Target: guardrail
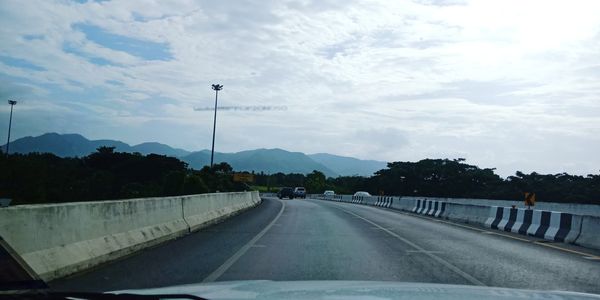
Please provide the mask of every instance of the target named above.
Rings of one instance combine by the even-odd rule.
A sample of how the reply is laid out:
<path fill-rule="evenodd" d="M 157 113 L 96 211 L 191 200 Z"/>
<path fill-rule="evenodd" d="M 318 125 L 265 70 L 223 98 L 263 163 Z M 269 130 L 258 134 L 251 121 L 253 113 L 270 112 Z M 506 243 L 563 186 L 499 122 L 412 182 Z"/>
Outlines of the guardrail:
<path fill-rule="evenodd" d="M 531 209 L 474 204 L 457 203 L 449 201 L 435 200 L 428 198 L 383 196 L 357 197 L 349 195 L 317 195 L 313 194 L 308 197 L 323 200 L 377 206 L 461 222 L 481 225 L 493 229 L 516 233 L 553 241 L 570 243 L 600 250 L 600 217 L 594 216 L 544 210 Z"/>
<path fill-rule="evenodd" d="M 258 192 L 242 192 L 238 193 L 222 193 L 169 197 L 53 204 L 33 205 L 22 205 L 0 208 L 0 235 L 43 280 L 50 280 L 68 275 L 129 254 L 139 250 L 186 234 L 210 225 L 259 204 L 261 202 Z"/>

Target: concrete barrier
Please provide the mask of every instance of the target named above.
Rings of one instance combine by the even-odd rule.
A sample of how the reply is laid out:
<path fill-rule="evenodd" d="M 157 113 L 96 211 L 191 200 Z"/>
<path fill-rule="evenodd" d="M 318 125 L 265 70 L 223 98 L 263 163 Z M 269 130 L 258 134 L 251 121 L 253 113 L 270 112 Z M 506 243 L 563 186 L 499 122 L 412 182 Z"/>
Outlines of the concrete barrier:
<path fill-rule="evenodd" d="M 227 193 L 203 194 L 185 197 L 182 199 L 183 211 L 183 217 L 189 226 L 191 231 L 194 231 L 210 225 L 230 216 L 240 211 L 256 206 L 261 201 L 258 193 L 252 192 L 248 200 L 245 192 L 238 193 Z"/>
<path fill-rule="evenodd" d="M 375 201 L 374 206 L 389 208 L 391 207 L 394 200 L 394 197 L 388 196 L 377 196 Z"/>
<path fill-rule="evenodd" d="M 462 204 L 486 206 L 511 207 L 514 205 L 517 208 L 527 208 L 523 201 L 503 200 L 481 199 L 459 198 L 424 197 L 405 196 L 399 197 L 395 196 L 394 199 L 396 198 L 415 201 L 418 200 L 426 200 L 448 202 Z M 535 207 L 531 207 L 534 209 L 548 211 L 564 212 L 579 215 L 588 215 L 600 217 L 600 203 L 596 204 L 585 204 L 565 203 L 543 202 L 537 202 Z"/>
<path fill-rule="evenodd" d="M 350 201 L 349 201 L 350 203 L 359 204 L 363 204 L 364 198 L 363 196 L 352 196 Z"/>
<path fill-rule="evenodd" d="M 581 216 L 575 215 L 569 213 L 535 210 L 529 210 L 518 208 L 491 206 L 489 211 L 489 215 L 484 225 L 490 228 L 527 235 L 554 241 L 573 243 L 578 236 L 581 224 Z"/>
<path fill-rule="evenodd" d="M 580 221 L 580 231 L 578 236 L 573 243 L 589 248 L 600 249 L 600 217 L 592 216 L 581 216 Z"/>
<path fill-rule="evenodd" d="M 374 206 L 377 200 L 377 198 L 375 197 L 366 197 L 364 204 L 372 206 Z"/>
<path fill-rule="evenodd" d="M 566 203 L 544 202 L 537 202 L 533 209 L 548 211 L 564 212 L 573 214 L 582 215 L 600 216 L 600 202 L 597 204 L 586 204 Z M 517 208 L 527 208 L 523 201 L 503 200 L 482 199 L 460 198 L 423 197 L 417 197 L 407 196 L 406 198 L 422 199 L 427 200 L 450 202 L 454 203 L 474 205 L 490 206 L 509 207 L 515 206 Z"/>
<path fill-rule="evenodd" d="M 527 230 L 531 223 L 532 223 L 533 211 L 534 210 L 529 210 L 519 209 L 517 215 L 516 220 L 513 226 L 512 227 L 511 232 L 525 235 L 526 233 L 527 235 Z"/>
<path fill-rule="evenodd" d="M 441 215 L 443 218 L 454 221 L 465 223 L 483 225 L 488 218 L 489 213 L 490 209 L 488 206 L 478 205 L 469 205 L 453 203 L 446 203 L 445 211 Z"/>
<path fill-rule="evenodd" d="M 415 207 L 416 203 L 416 199 L 404 197 L 399 197 L 393 201 L 391 207 L 391 208 L 404 211 L 410 211 Z"/>
<path fill-rule="evenodd" d="M 416 198 L 415 205 L 411 211 L 414 213 L 427 215 L 431 216 L 440 217 L 444 213 L 447 202 L 427 200 L 417 199 Z"/>
<path fill-rule="evenodd" d="M 0 234 L 4 239 L 43 280 L 50 280 L 74 273 L 185 234 L 192 230 L 205 226 L 246 208 L 256 205 L 261 201 L 256 191 L 242 193 L 225 193 L 156 198 L 35 205 L 22 205 L 0 209 Z"/>
<path fill-rule="evenodd" d="M 438 200 L 430 200 L 439 198 L 432 198 L 375 196 L 373 197 L 365 197 L 363 204 L 386 207 L 415 213 L 444 218 L 449 220 L 480 225 L 494 229 L 532 236 L 558 242 L 571 243 L 594 249 L 600 249 L 600 217 L 595 216 L 579 215 L 563 212 L 536 210 L 509 207 L 469 204 Z M 343 200 L 345 196 L 335 195 Z"/>

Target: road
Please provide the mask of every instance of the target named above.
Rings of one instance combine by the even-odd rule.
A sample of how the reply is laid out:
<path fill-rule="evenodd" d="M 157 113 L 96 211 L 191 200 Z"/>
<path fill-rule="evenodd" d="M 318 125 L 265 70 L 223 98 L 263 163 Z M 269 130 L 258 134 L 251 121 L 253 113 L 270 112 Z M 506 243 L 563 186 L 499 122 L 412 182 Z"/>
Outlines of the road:
<path fill-rule="evenodd" d="M 262 204 L 222 223 L 94 269 L 88 272 L 52 282 L 50 286 L 56 290 L 101 291 L 144 288 L 214 281 L 266 279 L 271 280 L 371 280 L 461 284 L 549 290 L 564 290 L 600 293 L 600 252 L 566 245 L 534 243 L 524 236 L 506 235 L 480 228 L 452 224 L 439 220 L 381 208 L 309 199 L 305 200 L 282 200 L 265 198 Z"/>

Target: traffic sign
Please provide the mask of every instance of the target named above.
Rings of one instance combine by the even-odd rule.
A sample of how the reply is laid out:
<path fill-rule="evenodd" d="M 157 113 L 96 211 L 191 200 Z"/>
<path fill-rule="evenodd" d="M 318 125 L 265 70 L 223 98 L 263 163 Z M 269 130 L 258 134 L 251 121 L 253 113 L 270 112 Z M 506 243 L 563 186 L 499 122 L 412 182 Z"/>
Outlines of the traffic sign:
<path fill-rule="evenodd" d="M 254 175 L 249 173 L 234 173 L 233 176 L 233 181 L 236 182 L 253 182 L 254 180 Z"/>
<path fill-rule="evenodd" d="M 525 194 L 525 205 L 530 206 L 535 206 L 536 198 L 535 193 L 531 193 L 527 192 Z"/>

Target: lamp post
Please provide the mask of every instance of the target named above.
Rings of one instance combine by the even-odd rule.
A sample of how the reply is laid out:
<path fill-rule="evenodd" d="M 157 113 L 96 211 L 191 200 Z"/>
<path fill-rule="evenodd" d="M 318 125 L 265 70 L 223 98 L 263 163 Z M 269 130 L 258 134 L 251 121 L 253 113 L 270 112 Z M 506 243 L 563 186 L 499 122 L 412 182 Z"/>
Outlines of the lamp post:
<path fill-rule="evenodd" d="M 13 108 L 17 103 L 17 101 L 13 100 L 8 100 L 8 104 L 11 105 L 10 115 L 9 120 L 8 134 L 6 148 L 6 154 L 8 157 L 9 151 L 10 138 L 12 121 Z"/>
<path fill-rule="evenodd" d="M 214 155 L 214 146 L 215 140 L 216 122 L 217 110 L 218 96 L 218 91 L 222 90 L 223 86 L 224 85 L 216 84 L 212 84 L 212 89 L 215 90 L 215 101 L 214 118 L 213 131 L 212 140 L 211 157 L 211 161 L 210 166 L 212 170 L 213 165 Z"/>

